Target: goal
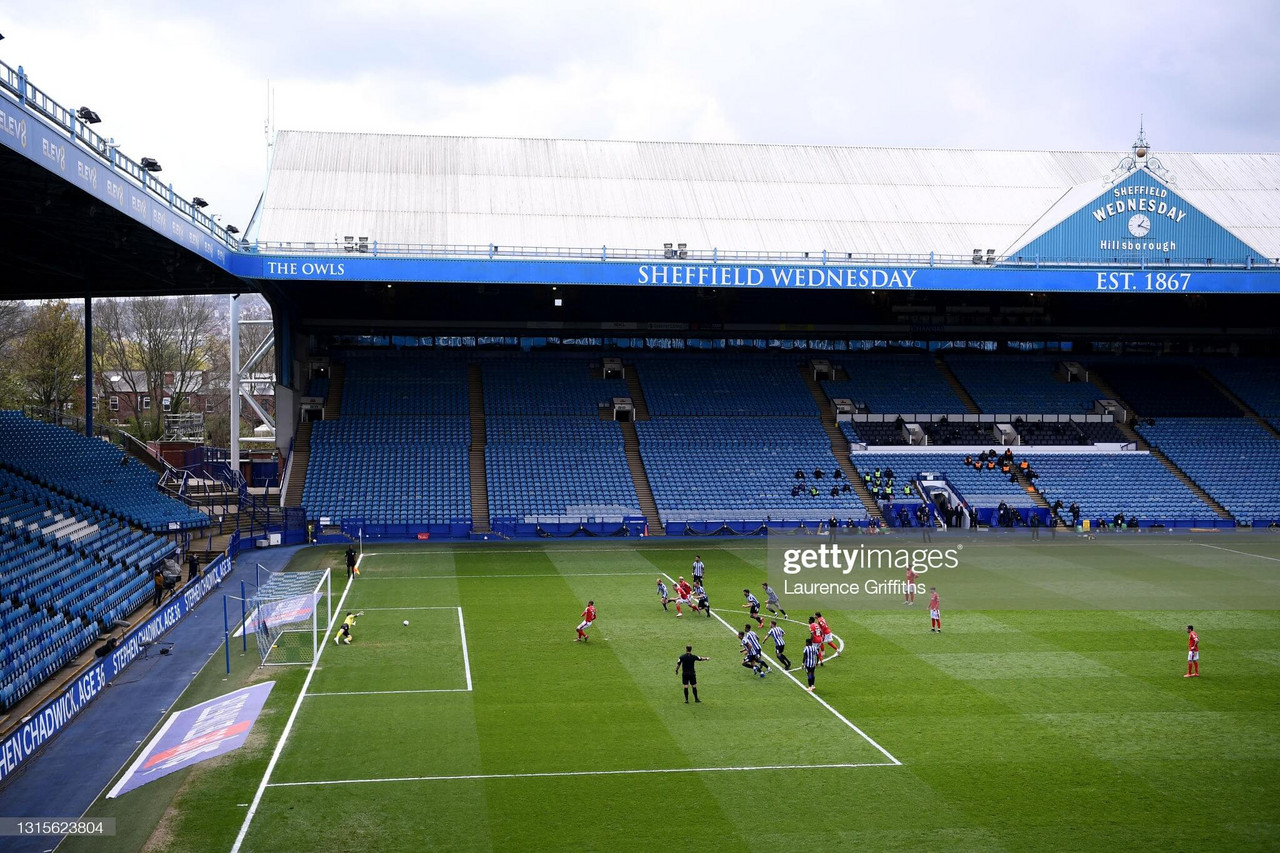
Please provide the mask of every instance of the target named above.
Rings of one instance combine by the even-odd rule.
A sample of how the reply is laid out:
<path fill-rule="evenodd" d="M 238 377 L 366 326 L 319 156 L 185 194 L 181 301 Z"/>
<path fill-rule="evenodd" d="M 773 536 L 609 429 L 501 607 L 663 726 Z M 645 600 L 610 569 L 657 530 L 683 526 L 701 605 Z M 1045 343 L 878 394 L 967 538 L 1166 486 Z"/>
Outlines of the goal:
<path fill-rule="evenodd" d="M 262 665 L 306 664 L 314 660 L 332 623 L 331 585 L 330 569 L 312 571 L 276 573 L 260 586 L 252 601 L 248 627 L 254 634 Z"/>

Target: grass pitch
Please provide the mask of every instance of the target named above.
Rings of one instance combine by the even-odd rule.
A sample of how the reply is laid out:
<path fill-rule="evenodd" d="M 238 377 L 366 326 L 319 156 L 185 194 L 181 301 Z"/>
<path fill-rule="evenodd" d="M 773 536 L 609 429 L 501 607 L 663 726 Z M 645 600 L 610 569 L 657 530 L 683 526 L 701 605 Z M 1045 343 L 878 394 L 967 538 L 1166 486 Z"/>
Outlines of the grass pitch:
<path fill-rule="evenodd" d="M 464 547 L 371 546 L 340 610 L 363 610 L 350 647 L 327 644 L 300 701 L 307 666 L 256 669 L 254 650 L 236 659 L 229 679 L 218 654 L 178 704 L 182 708 L 264 677 L 278 682 L 248 744 L 236 752 L 95 805 L 88 814 L 118 817 L 116 839 L 70 839 L 59 850 L 225 851 L 231 849 L 291 714 L 297 713 L 243 841 L 245 851 L 860 849 L 883 850 L 1259 850 L 1274 849 L 1280 816 L 1280 613 L 1270 610 L 1099 611 L 943 611 L 945 634 L 930 634 L 925 603 L 895 611 L 824 611 L 846 652 L 818 671 L 818 700 L 777 671 L 761 681 L 739 665 L 738 640 L 720 620 L 663 611 L 654 592 L 658 575 L 687 575 L 695 548 L 704 558 L 713 606 L 731 626 L 742 627 L 741 590 L 764 580 L 764 548 L 752 541 L 609 542 Z M 1228 551 L 1154 536 L 1148 540 L 970 545 L 966 558 L 994 569 L 1048 558 L 1129 584 L 1136 564 L 1194 566 L 1194 584 L 1278 584 L 1280 543 L 1243 538 Z M 686 643 L 711 660 L 699 665 L 700 705 L 685 705 L 673 666 Z M 1194 622 L 1203 642 L 1202 678 L 1183 679 L 1188 622 Z M 589 643 L 573 643 L 574 627 L 588 598 L 600 612 Z M 293 567 L 341 566 L 339 550 L 313 549 L 300 553 Z M 798 661 L 805 630 L 786 622 L 792 661 Z"/>

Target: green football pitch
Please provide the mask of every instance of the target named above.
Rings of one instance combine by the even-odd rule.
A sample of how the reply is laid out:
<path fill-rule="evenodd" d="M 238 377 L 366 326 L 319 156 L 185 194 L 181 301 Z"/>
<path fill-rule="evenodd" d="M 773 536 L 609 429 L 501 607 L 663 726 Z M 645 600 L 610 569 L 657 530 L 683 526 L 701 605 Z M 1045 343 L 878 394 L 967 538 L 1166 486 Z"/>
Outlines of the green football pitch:
<path fill-rule="evenodd" d="M 349 585 L 338 567 L 333 578 L 334 613 L 363 610 L 349 647 L 326 642 L 315 666 L 258 667 L 252 639 L 246 656 L 235 641 L 230 676 L 219 652 L 177 703 L 183 708 L 254 681 L 277 682 L 245 747 L 92 807 L 89 815 L 117 817 L 115 839 L 69 839 L 59 850 L 229 851 L 240 837 L 243 851 L 605 850 L 1275 850 L 1280 826 L 1280 612 L 1273 610 L 945 610 L 943 634 L 931 634 L 925 602 L 892 610 L 824 611 L 845 650 L 818 670 L 814 695 L 778 667 L 762 680 L 740 666 L 741 590 L 764 581 L 766 551 L 758 542 L 741 540 L 609 541 L 447 546 L 367 545 L 359 578 Z M 1271 601 L 1280 585 L 1280 543 L 1261 537 L 1212 540 L 1218 547 L 1165 537 L 1078 540 L 969 545 L 965 560 L 990 568 L 1043 562 L 1128 583 L 1136 565 L 1156 587 L 1162 577 L 1238 595 L 1254 588 Z M 664 611 L 654 591 L 657 576 L 687 575 L 695 550 L 703 556 L 715 618 Z M 687 643 L 708 660 L 697 669 L 702 703 L 685 705 L 674 664 Z M 1195 623 L 1203 649 L 1202 678 L 1184 679 L 1187 623 Z M 290 569 L 341 566 L 341 549 L 311 548 L 298 553 Z M 600 614 L 586 644 L 572 641 L 586 600 L 594 599 Z M 798 662 L 804 627 L 786 621 L 791 660 Z"/>

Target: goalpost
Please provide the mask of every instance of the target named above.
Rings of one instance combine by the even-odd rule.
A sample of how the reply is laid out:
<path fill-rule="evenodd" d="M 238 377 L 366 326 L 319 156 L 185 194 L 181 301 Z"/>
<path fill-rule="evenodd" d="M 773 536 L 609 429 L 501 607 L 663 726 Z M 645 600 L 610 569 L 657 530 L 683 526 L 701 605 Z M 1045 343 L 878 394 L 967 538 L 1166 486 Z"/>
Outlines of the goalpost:
<path fill-rule="evenodd" d="M 253 630 L 262 665 L 308 664 L 315 659 L 332 624 L 331 569 L 277 573 L 261 585 L 253 598 L 246 630 Z"/>

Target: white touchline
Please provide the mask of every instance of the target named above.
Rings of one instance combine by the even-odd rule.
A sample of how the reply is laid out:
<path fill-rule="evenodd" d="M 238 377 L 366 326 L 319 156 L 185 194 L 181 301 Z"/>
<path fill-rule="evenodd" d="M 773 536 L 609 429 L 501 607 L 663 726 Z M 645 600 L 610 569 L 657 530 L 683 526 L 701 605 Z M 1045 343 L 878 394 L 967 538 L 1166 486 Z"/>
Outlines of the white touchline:
<path fill-rule="evenodd" d="M 1280 562 L 1280 558 L 1273 557 L 1256 554 L 1213 545 L 1205 543 L 1196 543 L 1204 547 L 1250 557 L 1262 560 Z"/>
<path fill-rule="evenodd" d="M 762 651 L 762 656 L 776 665 L 784 675 L 817 701 L 838 719 L 886 757 L 894 765 L 901 765 L 900 761 L 816 693 L 808 692 L 804 685 L 788 671 Z M 713 610 L 711 615 L 715 618 L 736 636 L 737 632 L 733 627 Z M 677 582 L 668 573 L 662 573 L 673 585 Z"/>
<path fill-rule="evenodd" d="M 411 606 L 389 607 L 367 607 L 361 608 L 361 611 L 373 611 L 371 612 L 384 611 L 394 612 L 401 611 L 419 611 L 442 610 L 454 610 L 456 606 L 447 605 L 445 606 Z"/>
<path fill-rule="evenodd" d="M 326 629 L 326 638 L 314 657 L 296 701 L 270 759 L 261 781 L 250 804 L 243 823 L 237 835 L 230 853 L 239 853 L 250 825 L 269 782 L 272 773 L 279 759 L 302 704 L 307 694 L 307 690 L 316 671 L 320 658 L 328 644 L 327 633 L 329 625 Z M 334 612 L 339 614 L 352 585 L 353 578 L 349 576 Z M 357 569 L 364 557 L 363 553 L 357 558 L 356 565 Z"/>
<path fill-rule="evenodd" d="M 337 692 L 312 692 L 307 694 L 307 698 L 326 696 L 351 696 L 374 695 L 417 694 L 458 693 L 471 692 L 471 687 L 464 688 L 451 688 L 417 689 L 371 691 Z"/>
<path fill-rule="evenodd" d="M 461 642 L 464 661 L 464 666 L 466 677 L 466 688 L 469 692 L 473 688 L 471 672 L 469 664 L 469 658 L 462 607 L 457 608 L 459 622 Z"/>
<path fill-rule="evenodd" d="M 446 775 L 307 781 L 270 783 L 269 787 L 275 788 L 406 782 L 445 781 L 466 781 L 508 779 L 667 774 L 832 769 L 899 766 L 897 762 L 870 762 L 862 763 L 796 764 L 784 765 L 639 769 L 482 774 L 468 775 Z"/>

